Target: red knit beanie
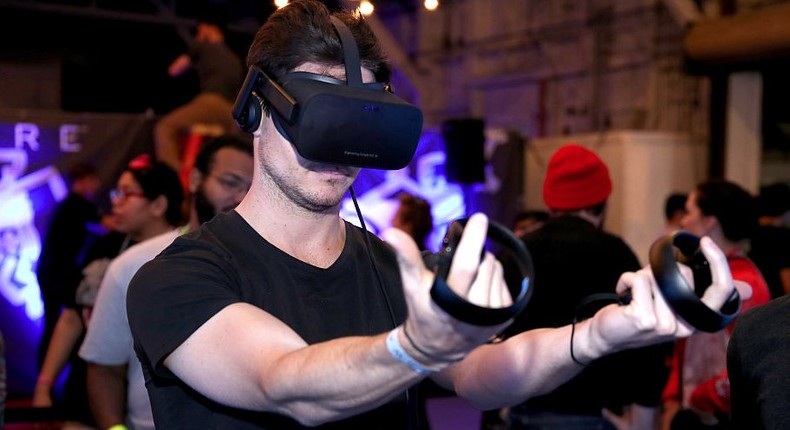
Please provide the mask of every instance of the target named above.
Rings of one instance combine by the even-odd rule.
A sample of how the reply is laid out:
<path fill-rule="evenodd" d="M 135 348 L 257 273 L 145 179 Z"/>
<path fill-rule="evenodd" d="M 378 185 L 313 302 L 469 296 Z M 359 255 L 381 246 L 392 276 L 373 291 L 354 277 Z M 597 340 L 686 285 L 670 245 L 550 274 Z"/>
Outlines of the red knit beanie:
<path fill-rule="evenodd" d="M 549 162 L 543 188 L 543 195 L 544 201 L 549 208 L 555 210 L 574 210 L 594 206 L 603 202 L 609 197 L 612 189 L 608 168 L 596 154 L 581 146 L 574 144 L 567 144 L 554 153 Z"/>

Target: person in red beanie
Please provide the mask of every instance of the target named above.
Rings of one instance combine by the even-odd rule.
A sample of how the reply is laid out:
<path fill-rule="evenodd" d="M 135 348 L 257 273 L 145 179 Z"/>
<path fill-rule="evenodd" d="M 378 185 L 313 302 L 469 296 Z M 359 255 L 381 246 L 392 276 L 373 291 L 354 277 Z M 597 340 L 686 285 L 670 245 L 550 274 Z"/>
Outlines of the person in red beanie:
<path fill-rule="evenodd" d="M 596 154 L 589 150 L 576 144 L 567 144 L 559 149 L 550 159 L 543 187 L 543 197 L 547 207 L 552 211 L 557 212 L 566 211 L 579 212 L 584 209 L 601 206 L 606 202 L 612 191 L 612 185 L 608 168 Z"/>
<path fill-rule="evenodd" d="M 631 248 L 620 238 L 603 230 L 607 202 L 613 188 L 607 166 L 594 152 L 575 144 L 567 144 L 554 153 L 548 164 L 543 190 L 543 197 L 551 216 L 543 227 L 522 238 L 532 256 L 535 268 L 534 293 L 527 307 L 504 333 L 507 338 L 531 329 L 562 326 L 587 317 L 612 301 L 594 302 L 577 310 L 578 303 L 593 294 L 613 293 L 621 273 L 640 269 L 640 263 Z M 671 343 L 652 347 L 631 350 L 579 365 L 587 367 L 580 374 L 555 390 L 511 408 L 504 414 L 507 428 L 513 430 L 531 428 L 597 428 L 603 429 L 652 428 L 658 418 L 662 390 L 668 376 L 667 360 L 671 351 Z M 505 261 L 506 278 L 511 276 L 511 265 Z"/>

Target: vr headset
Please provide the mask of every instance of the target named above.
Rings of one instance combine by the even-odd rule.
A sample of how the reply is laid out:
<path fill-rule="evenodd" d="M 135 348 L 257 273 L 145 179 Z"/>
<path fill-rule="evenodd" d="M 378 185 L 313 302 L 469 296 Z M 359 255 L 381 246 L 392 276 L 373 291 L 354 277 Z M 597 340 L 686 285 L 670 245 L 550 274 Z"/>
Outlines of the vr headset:
<path fill-rule="evenodd" d="M 233 108 L 233 117 L 242 130 L 252 133 L 260 126 L 262 103 L 267 103 L 275 126 L 282 136 L 289 140 L 303 158 L 316 162 L 392 170 L 404 168 L 413 157 L 421 133 L 423 118 L 421 111 L 388 91 L 382 83 L 362 84 L 359 53 L 351 31 L 337 17 L 331 17 L 343 47 L 346 73 L 346 82 L 322 75 L 303 72 L 287 73 L 278 84 L 257 66 L 251 66 Z"/>

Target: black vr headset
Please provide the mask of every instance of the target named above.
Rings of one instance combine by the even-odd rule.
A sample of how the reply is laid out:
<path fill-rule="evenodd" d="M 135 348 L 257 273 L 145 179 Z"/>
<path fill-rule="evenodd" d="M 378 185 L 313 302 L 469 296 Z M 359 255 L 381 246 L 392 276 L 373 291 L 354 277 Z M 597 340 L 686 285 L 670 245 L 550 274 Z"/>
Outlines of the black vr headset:
<path fill-rule="evenodd" d="M 242 130 L 252 133 L 258 128 L 261 119 L 262 103 L 267 103 L 275 126 L 282 136 L 291 142 L 302 157 L 316 162 L 393 170 L 405 167 L 413 157 L 422 129 L 422 114 L 420 110 L 389 92 L 382 83 L 362 84 L 359 53 L 351 31 L 336 17 L 331 19 L 338 33 L 344 52 L 346 82 L 322 75 L 303 72 L 287 73 L 279 84 L 258 67 L 251 66 L 233 108 L 233 117 Z"/>

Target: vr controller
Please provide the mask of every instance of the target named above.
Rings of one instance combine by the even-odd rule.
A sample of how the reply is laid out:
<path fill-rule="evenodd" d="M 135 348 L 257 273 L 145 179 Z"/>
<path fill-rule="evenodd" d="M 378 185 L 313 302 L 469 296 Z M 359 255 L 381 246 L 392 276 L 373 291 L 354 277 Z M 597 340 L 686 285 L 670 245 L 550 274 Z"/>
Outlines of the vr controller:
<path fill-rule="evenodd" d="M 332 22 L 339 35 L 344 54 L 346 81 L 312 73 L 294 72 L 286 74 L 278 84 L 257 66 L 250 66 L 241 90 L 234 103 L 232 114 L 241 130 L 252 133 L 259 127 L 262 115 L 262 104 L 266 103 L 270 110 L 275 126 L 282 136 L 291 142 L 302 157 L 316 162 L 393 170 L 405 167 L 413 158 L 422 130 L 423 117 L 421 110 L 389 92 L 382 83 L 363 84 L 362 80 L 359 54 L 356 42 L 347 26 L 339 19 L 332 17 Z"/>
<path fill-rule="evenodd" d="M 654 242 L 649 251 L 650 266 L 663 296 L 675 313 L 698 330 L 709 332 L 717 332 L 729 325 L 737 316 L 741 308 L 741 301 L 738 292 L 734 290 L 719 312 L 710 308 L 700 299 L 712 281 L 709 264 L 699 248 L 699 238 L 685 231 L 677 231 L 660 238 Z M 694 289 L 689 285 L 681 273 L 676 262 L 680 262 L 690 267 L 694 276 Z"/>
<path fill-rule="evenodd" d="M 742 307 L 739 293 L 735 289 L 719 311 L 711 309 L 700 298 L 712 282 L 709 265 L 699 247 L 699 238 L 687 232 L 678 231 L 658 239 L 651 247 L 649 254 L 651 268 L 662 295 L 675 313 L 698 330 L 709 332 L 716 332 L 726 327 L 736 318 Z M 531 257 L 523 242 L 502 225 L 489 220 L 487 236 L 513 252 L 521 280 L 519 284 L 507 284 L 514 303 L 508 307 L 490 308 L 476 305 L 457 295 L 446 283 L 453 257 L 468 218 L 461 218 L 450 225 L 444 239 L 435 267 L 435 280 L 430 292 L 433 301 L 442 309 L 456 319 L 479 326 L 497 325 L 517 316 L 527 306 L 533 290 L 528 284 L 535 274 Z M 694 289 L 687 283 L 678 266 L 678 262 L 691 268 L 694 278 Z M 631 300 L 629 296 L 618 298 L 613 294 L 598 294 L 593 299 L 614 299 L 624 304 Z"/>
<path fill-rule="evenodd" d="M 478 326 L 490 326 L 503 323 L 519 314 L 528 303 L 533 291 L 529 284 L 533 276 L 533 265 L 531 257 L 522 241 L 505 227 L 489 219 L 487 237 L 498 243 L 515 254 L 515 260 L 522 282 L 507 285 L 514 302 L 510 306 L 495 308 L 484 307 L 472 303 L 456 294 L 446 283 L 453 256 L 468 218 L 462 218 L 453 222 L 449 227 L 442 244 L 435 270 L 436 275 L 430 293 L 433 300 L 439 307 L 456 319 Z"/>

